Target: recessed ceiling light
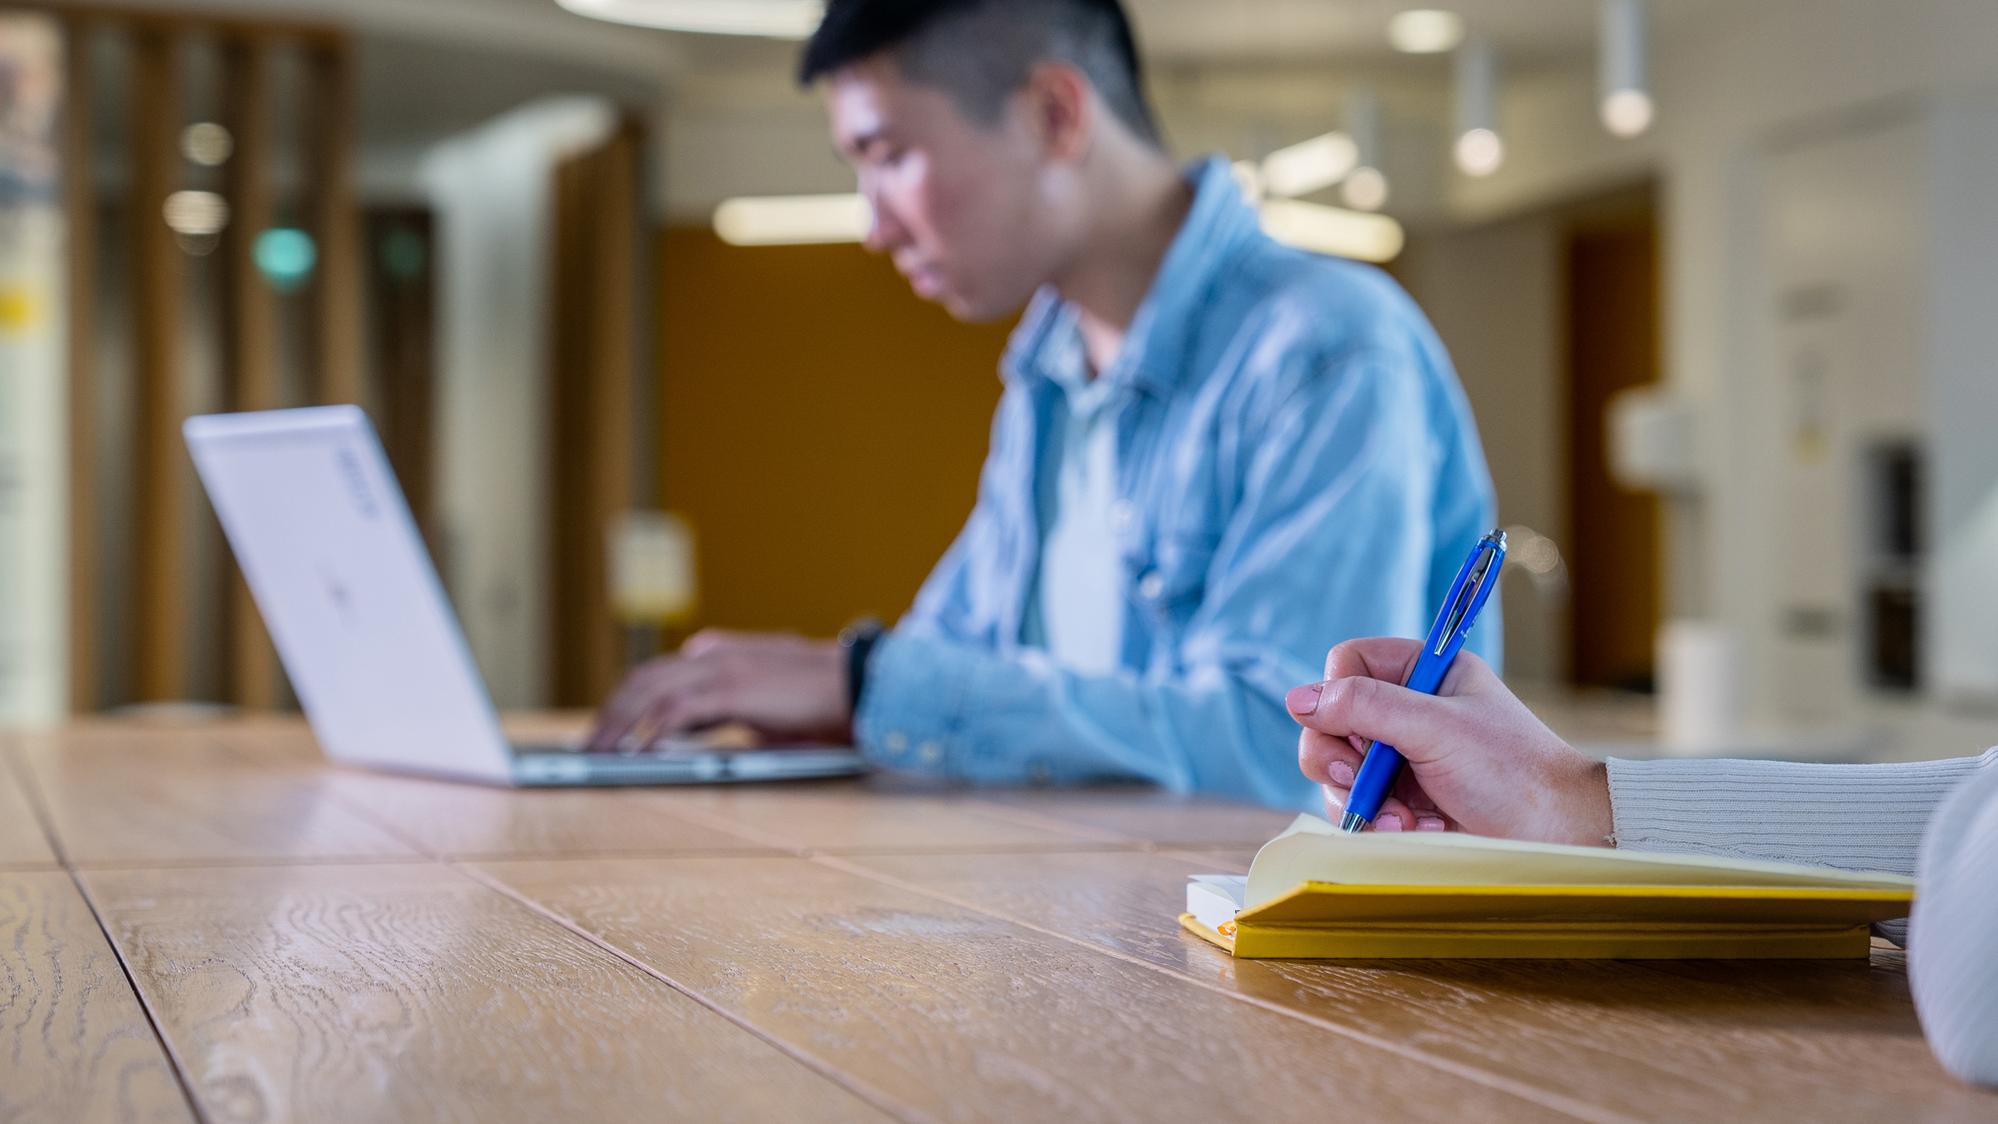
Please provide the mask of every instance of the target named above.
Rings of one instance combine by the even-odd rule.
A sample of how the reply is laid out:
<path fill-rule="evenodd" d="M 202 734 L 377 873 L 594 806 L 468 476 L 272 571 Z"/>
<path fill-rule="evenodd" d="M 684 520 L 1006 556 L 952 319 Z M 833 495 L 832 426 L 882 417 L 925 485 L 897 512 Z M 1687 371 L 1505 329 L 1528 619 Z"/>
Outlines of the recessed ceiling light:
<path fill-rule="evenodd" d="M 820 0 L 556 0 L 564 8 L 576 14 L 614 22 L 676 31 L 794 39 L 806 38 L 815 30 L 822 16 L 824 7 Z"/>
<path fill-rule="evenodd" d="M 1420 54 L 1444 53 L 1454 49 L 1464 38 L 1464 22 L 1461 16 L 1451 11 L 1436 9 L 1411 9 L 1399 13 L 1390 20 L 1387 37 L 1394 48 L 1405 53 Z"/>

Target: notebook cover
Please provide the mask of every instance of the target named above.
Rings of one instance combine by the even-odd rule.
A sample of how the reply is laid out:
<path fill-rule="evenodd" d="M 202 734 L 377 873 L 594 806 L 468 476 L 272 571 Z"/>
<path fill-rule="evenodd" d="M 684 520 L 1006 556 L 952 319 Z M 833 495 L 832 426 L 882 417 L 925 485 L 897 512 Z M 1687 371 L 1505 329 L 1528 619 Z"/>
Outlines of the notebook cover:
<path fill-rule="evenodd" d="M 1913 890 L 1844 887 L 1640 886 L 1379 886 L 1306 882 L 1274 900 L 1237 915 L 1232 940 L 1183 915 L 1182 925 L 1241 958 L 1797 958 L 1864 957 L 1870 955 L 1870 923 L 1907 916 Z"/>

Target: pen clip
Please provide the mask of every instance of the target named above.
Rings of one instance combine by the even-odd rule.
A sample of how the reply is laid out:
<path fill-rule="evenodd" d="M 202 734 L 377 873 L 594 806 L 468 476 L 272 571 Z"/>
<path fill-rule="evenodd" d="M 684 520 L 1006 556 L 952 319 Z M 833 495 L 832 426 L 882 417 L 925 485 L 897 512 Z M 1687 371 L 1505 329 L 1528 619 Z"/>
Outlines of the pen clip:
<path fill-rule="evenodd" d="M 1446 607 L 1441 620 L 1442 627 L 1434 631 L 1432 654 L 1441 658 L 1483 599 L 1480 595 L 1505 547 L 1505 534 L 1501 531 L 1488 535 L 1480 542 L 1475 559 L 1468 564 L 1457 585 L 1457 595 Z"/>

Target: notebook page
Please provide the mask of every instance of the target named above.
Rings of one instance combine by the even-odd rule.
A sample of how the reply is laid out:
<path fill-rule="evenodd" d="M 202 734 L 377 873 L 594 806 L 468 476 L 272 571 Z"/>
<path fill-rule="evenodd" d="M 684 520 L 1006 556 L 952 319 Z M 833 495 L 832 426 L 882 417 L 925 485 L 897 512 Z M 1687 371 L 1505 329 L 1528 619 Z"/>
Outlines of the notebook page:
<path fill-rule="evenodd" d="M 1247 880 L 1246 905 L 1251 908 L 1278 897 L 1305 881 L 1400 885 L 1712 885 L 1778 887 L 1834 886 L 1891 890 L 1912 889 L 1914 880 L 1888 874 L 1858 873 L 1825 868 L 1697 856 L 1519 842 L 1444 832 L 1344 833 L 1320 818 L 1304 815 L 1258 853 Z"/>

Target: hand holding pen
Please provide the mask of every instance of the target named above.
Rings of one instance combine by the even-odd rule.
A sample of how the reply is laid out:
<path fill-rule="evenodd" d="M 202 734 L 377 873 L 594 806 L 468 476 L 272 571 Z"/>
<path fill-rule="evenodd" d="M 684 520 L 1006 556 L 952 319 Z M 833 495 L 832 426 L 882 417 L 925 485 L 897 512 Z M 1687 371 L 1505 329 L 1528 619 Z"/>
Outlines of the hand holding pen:
<path fill-rule="evenodd" d="M 1360 640 L 1338 645 L 1327 658 L 1324 681 L 1292 689 L 1285 702 L 1304 729 L 1298 746 L 1302 771 L 1326 788 L 1328 811 L 1341 821 L 1352 807 L 1350 793 L 1364 771 L 1362 761 L 1374 741 L 1396 748 L 1396 776 L 1376 806 L 1364 809 L 1375 830 L 1461 830 L 1477 834 L 1587 845 L 1604 845 L 1612 831 L 1605 767 L 1566 744 L 1535 717 L 1474 653 L 1455 658 L 1426 694 L 1407 686 L 1423 657 L 1435 660 L 1437 632 L 1427 642 L 1400 638 Z M 1451 597 L 1437 623 L 1449 623 Z"/>

